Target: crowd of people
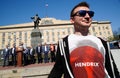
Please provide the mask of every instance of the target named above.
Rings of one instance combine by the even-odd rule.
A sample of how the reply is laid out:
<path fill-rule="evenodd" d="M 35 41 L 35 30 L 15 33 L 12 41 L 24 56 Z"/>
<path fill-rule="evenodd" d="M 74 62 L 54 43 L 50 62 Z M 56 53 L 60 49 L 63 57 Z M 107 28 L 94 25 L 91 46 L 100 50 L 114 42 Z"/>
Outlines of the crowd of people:
<path fill-rule="evenodd" d="M 39 44 L 34 48 L 31 46 L 27 47 L 22 43 L 24 42 L 20 43 L 20 46 L 22 46 L 24 50 L 23 49 L 22 56 L 22 65 L 25 66 L 30 64 L 41 63 L 55 62 L 56 49 L 56 45 L 54 44 L 46 44 L 46 43 L 42 45 L 43 44 Z M 17 52 L 16 48 L 18 48 L 14 45 L 16 44 L 13 44 L 13 47 L 10 48 L 7 44 L 6 46 L 3 50 L 2 52 L 3 60 L 3 67 L 7 66 L 11 66 L 11 65 L 16 67 L 17 65 L 17 61 L 18 63 L 17 58 Z"/>

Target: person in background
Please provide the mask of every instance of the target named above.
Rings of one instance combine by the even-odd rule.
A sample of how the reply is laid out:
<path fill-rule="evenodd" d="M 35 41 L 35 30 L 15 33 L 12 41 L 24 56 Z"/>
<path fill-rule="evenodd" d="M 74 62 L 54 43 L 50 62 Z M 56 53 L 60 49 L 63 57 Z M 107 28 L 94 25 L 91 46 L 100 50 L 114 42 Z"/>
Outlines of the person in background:
<path fill-rule="evenodd" d="M 16 51 L 16 47 L 14 43 L 13 46 L 10 50 L 10 52 L 12 56 L 12 65 L 16 67 L 17 62 L 16 59 L 17 54 Z"/>
<path fill-rule="evenodd" d="M 88 3 L 86 2 L 82 2 L 78 4 L 71 10 L 70 19 L 71 22 L 74 26 L 74 34 L 71 34 L 63 38 L 58 41 L 58 45 L 56 57 L 56 61 L 48 77 L 49 78 L 61 78 L 63 75 L 63 78 L 120 78 L 119 72 L 117 68 L 114 60 L 110 51 L 110 49 L 107 41 L 104 40 L 100 38 L 96 37 L 92 35 L 90 35 L 89 30 L 90 27 L 92 22 L 92 18 L 94 15 L 94 11 L 91 11 Z"/>
<path fill-rule="evenodd" d="M 38 64 L 43 62 L 42 53 L 42 46 L 43 45 L 39 44 L 38 45 L 36 48 L 37 57 L 38 61 Z"/>
<path fill-rule="evenodd" d="M 35 49 L 31 46 L 29 51 L 30 59 L 30 64 L 34 64 L 35 63 L 34 59 L 35 60 L 34 56 L 35 52 Z"/>
<path fill-rule="evenodd" d="M 120 50 L 120 40 L 118 43 L 119 48 Z"/>
<path fill-rule="evenodd" d="M 48 45 L 45 43 L 43 47 L 43 50 L 42 50 L 44 54 L 44 63 L 48 63 L 49 61 L 48 56 L 49 50 L 50 50 Z"/>
<path fill-rule="evenodd" d="M 55 62 L 55 53 L 56 49 L 55 51 L 55 45 L 54 44 L 50 44 L 50 50 L 51 58 L 51 62 Z"/>
<path fill-rule="evenodd" d="M 23 67 L 24 66 L 28 65 L 28 56 L 29 50 L 23 42 L 21 42 L 20 45 L 21 48 L 23 48 L 23 53 L 22 54 L 23 58 L 22 56 L 23 60 L 22 58 L 23 63 Z"/>
<path fill-rule="evenodd" d="M 5 49 L 3 49 L 3 67 L 8 66 L 9 65 L 9 61 L 10 49 L 9 50 L 8 46 L 7 44 Z"/>
<path fill-rule="evenodd" d="M 29 64 L 28 58 L 29 56 L 29 48 L 28 47 L 24 49 L 26 50 L 23 51 L 23 65 L 25 66 Z"/>

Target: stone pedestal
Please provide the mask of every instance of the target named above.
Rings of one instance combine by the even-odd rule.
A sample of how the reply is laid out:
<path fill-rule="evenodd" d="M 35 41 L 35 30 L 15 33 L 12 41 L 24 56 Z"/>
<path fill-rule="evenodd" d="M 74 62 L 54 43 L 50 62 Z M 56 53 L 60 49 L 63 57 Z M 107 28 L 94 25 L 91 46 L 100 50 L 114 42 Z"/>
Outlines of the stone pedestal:
<path fill-rule="evenodd" d="M 31 45 L 34 49 L 38 44 L 38 43 L 42 44 L 42 38 L 41 40 L 42 35 L 40 31 L 40 29 L 33 29 L 31 33 Z"/>

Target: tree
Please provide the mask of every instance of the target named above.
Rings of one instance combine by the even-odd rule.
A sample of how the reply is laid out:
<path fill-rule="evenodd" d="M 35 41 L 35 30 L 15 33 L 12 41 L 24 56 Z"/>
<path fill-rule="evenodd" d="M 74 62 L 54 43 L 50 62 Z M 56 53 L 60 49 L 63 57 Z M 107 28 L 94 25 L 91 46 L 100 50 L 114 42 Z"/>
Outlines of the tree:
<path fill-rule="evenodd" d="M 116 30 L 113 32 L 114 38 L 113 40 L 120 40 L 120 26 L 116 32 Z"/>

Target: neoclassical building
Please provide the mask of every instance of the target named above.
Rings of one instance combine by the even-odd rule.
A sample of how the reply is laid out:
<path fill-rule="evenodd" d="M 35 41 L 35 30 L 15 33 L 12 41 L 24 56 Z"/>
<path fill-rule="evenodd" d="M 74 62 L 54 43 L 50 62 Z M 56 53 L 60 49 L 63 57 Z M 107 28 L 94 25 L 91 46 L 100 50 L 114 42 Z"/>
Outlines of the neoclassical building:
<path fill-rule="evenodd" d="M 60 38 L 62 38 L 69 34 L 70 34 L 74 33 L 74 28 L 70 21 L 71 20 L 58 20 L 54 18 L 42 18 L 39 24 L 39 28 L 42 35 L 42 44 L 46 43 L 48 44 L 52 43 L 56 44 Z M 30 46 L 31 44 L 31 33 L 34 28 L 34 23 L 32 22 L 28 23 L 18 24 L 13 25 L 1 26 L 0 27 L 0 49 L 2 49 L 6 46 L 4 45 L 9 45 L 11 48 L 14 42 L 15 43 L 17 47 L 21 41 L 22 42 L 23 42 L 27 45 L 25 46 Z M 109 21 L 93 21 L 89 31 L 90 31 L 90 34 L 95 35 L 95 36 L 103 38 L 107 40 L 109 37 L 113 37 L 113 33 L 111 27 L 111 22 Z"/>

